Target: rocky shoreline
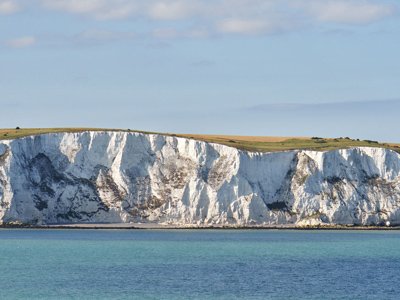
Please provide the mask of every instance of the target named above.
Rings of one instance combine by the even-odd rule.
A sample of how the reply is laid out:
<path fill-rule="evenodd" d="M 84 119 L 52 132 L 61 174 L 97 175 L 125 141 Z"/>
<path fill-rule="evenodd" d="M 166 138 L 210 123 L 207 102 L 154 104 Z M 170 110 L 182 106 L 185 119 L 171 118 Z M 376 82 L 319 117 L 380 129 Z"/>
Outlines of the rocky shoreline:
<path fill-rule="evenodd" d="M 294 224 L 276 225 L 267 226 L 263 225 L 237 226 L 239 225 L 219 225 L 199 226 L 194 224 L 180 225 L 165 224 L 145 223 L 76 223 L 72 224 L 56 224 L 42 225 L 20 224 L 1 224 L 0 229 L 111 229 L 129 229 L 133 230 L 137 229 L 156 230 L 234 230 L 360 230 L 364 231 L 371 230 L 387 230 L 391 231 L 396 230 L 400 230 L 400 226 L 368 226 L 346 225 L 313 225 L 299 226 Z"/>

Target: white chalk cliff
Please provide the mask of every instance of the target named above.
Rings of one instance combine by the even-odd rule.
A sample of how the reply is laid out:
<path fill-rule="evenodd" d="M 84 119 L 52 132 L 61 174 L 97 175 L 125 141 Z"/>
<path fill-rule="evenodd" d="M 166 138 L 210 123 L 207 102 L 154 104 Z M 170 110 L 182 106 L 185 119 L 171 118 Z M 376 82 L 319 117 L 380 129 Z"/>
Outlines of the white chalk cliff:
<path fill-rule="evenodd" d="M 301 225 L 334 224 L 379 225 L 388 221 L 392 224 L 400 224 L 400 155 L 390 150 L 381 148 L 356 148 L 321 152 L 300 150 L 270 153 L 258 153 L 243 151 L 226 146 L 177 137 L 129 132 L 83 132 L 47 134 L 12 140 L 0 141 L 0 223 L 57 224 L 69 223 L 104 222 L 116 223 L 137 222 L 152 222 L 160 224 L 191 225 L 261 225 L 296 224 Z"/>

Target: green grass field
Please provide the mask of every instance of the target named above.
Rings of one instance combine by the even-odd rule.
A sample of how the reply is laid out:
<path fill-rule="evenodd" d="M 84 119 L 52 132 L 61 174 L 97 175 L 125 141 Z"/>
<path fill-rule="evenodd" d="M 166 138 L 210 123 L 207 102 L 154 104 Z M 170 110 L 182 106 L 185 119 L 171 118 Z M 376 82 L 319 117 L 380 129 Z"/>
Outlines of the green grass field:
<path fill-rule="evenodd" d="M 388 143 L 380 143 L 376 141 L 362 140 L 346 138 L 286 137 L 271 137 L 249 136 L 210 135 L 184 134 L 161 133 L 165 135 L 189 138 L 198 140 L 226 145 L 240 149 L 249 151 L 268 152 L 301 149 L 315 150 L 322 151 L 327 150 L 342 149 L 354 147 L 381 147 L 391 149 L 400 153 L 400 144 Z M 153 133 L 144 131 L 113 129 L 85 128 L 24 128 L 22 129 L 0 129 L 0 140 L 9 139 L 15 139 L 33 135 L 49 133 L 75 132 L 94 131 L 117 131 L 130 132 Z"/>

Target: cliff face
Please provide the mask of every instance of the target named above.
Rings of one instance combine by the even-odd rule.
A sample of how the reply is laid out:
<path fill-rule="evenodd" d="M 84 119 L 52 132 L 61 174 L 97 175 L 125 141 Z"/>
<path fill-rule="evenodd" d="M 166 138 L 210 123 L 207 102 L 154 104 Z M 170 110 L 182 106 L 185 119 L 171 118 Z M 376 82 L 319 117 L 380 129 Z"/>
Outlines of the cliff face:
<path fill-rule="evenodd" d="M 381 224 L 389 220 L 393 224 L 400 224 L 400 155 L 392 151 L 379 148 L 358 148 L 325 152 L 307 151 L 294 151 L 271 153 L 252 153 L 225 146 L 182 138 L 119 132 L 84 132 L 73 133 L 47 134 L 20 139 L 0 142 L 0 220 L 5 223 L 16 222 L 35 224 L 101 222 L 145 222 L 170 223 L 178 225 L 195 224 L 269 225 L 282 224 L 353 224 L 364 225 Z"/>

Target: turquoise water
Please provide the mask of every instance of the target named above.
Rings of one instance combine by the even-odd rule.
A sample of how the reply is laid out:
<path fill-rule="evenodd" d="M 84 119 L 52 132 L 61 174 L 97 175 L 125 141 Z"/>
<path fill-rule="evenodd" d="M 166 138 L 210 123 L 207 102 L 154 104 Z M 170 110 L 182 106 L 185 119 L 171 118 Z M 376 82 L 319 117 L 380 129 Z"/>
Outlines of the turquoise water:
<path fill-rule="evenodd" d="M 16 230 L 0 229 L 0 299 L 28 298 L 33 299 L 245 299 L 400 299 L 400 231 L 320 231 L 222 230 Z"/>

